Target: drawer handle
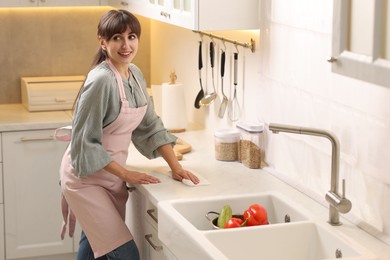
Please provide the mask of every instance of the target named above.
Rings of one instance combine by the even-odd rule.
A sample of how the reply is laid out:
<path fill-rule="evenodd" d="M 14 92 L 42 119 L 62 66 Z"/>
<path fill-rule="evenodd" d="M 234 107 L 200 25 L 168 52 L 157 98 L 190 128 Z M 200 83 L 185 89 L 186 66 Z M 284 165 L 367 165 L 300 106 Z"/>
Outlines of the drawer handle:
<path fill-rule="evenodd" d="M 161 10 L 160 15 L 168 19 L 172 18 L 171 17 L 171 15 L 167 12 L 162 11 Z"/>
<path fill-rule="evenodd" d="M 19 139 L 23 142 L 38 141 L 43 141 L 54 140 L 56 139 L 52 136 L 47 136 L 49 137 L 42 137 L 34 138 L 26 137 L 22 137 Z"/>
<path fill-rule="evenodd" d="M 156 245 L 152 242 L 151 237 L 152 239 L 152 234 L 147 234 L 146 233 L 145 238 L 147 241 L 155 251 L 159 251 L 163 249 L 164 248 L 160 245 Z"/>
<path fill-rule="evenodd" d="M 136 190 L 137 189 L 133 186 L 127 186 L 127 188 L 128 192 L 132 192 Z"/>
<path fill-rule="evenodd" d="M 128 3 L 124 1 L 121 1 L 121 5 L 124 6 L 128 6 Z"/>
<path fill-rule="evenodd" d="M 156 223 L 158 223 L 158 219 L 157 218 L 153 213 L 155 213 L 155 209 L 149 209 L 148 208 L 147 213 Z"/>

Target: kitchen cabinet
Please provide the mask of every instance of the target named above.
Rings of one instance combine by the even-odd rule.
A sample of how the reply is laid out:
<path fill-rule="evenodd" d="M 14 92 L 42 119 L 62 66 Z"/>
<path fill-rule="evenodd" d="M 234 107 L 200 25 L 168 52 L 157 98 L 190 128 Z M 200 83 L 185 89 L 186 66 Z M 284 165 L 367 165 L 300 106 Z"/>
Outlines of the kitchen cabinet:
<path fill-rule="evenodd" d="M 251 29 L 259 29 L 258 14 L 258 0 L 246 0 L 242 1 L 232 0 L 217 0 L 213 1 L 205 0 L 129 0 L 129 10 L 136 14 L 149 18 L 185 28 L 193 30 L 228 30 Z"/>
<path fill-rule="evenodd" d="M 99 6 L 100 4 L 100 0 L 0 0 L 0 7 L 45 7 L 66 6 Z"/>
<path fill-rule="evenodd" d="M 2 132 L 3 166 L 3 172 L 5 239 L 6 259 L 12 259 L 69 253 L 74 251 L 73 239 L 67 238 L 61 241 L 60 234 L 62 219 L 60 206 L 61 190 L 59 186 L 59 168 L 62 157 L 68 143 L 55 140 L 52 137 L 55 129 L 39 130 Z"/>
<path fill-rule="evenodd" d="M 105 6 L 111 6 L 120 9 L 128 9 L 129 4 L 127 0 L 100 0 L 100 5 Z"/>
<path fill-rule="evenodd" d="M 158 214 L 157 207 L 154 205 L 137 189 L 131 188 L 129 199 L 127 205 L 126 218 L 126 222 L 135 240 L 139 250 L 141 259 L 156 260 L 163 260 L 168 259 L 172 260 L 176 259 L 162 244 L 158 237 Z"/>
<path fill-rule="evenodd" d="M 4 205 L 2 204 L 0 204 L 0 260 L 5 260 L 5 253 L 4 246 L 5 242 L 4 237 Z"/>
<path fill-rule="evenodd" d="M 5 256 L 4 251 L 5 253 L 4 246 L 4 214 L 3 187 L 3 182 L 2 184 L 3 179 L 2 168 L 3 170 L 2 155 L 2 137 L 0 132 L 0 260 L 4 260 L 5 258 Z"/>

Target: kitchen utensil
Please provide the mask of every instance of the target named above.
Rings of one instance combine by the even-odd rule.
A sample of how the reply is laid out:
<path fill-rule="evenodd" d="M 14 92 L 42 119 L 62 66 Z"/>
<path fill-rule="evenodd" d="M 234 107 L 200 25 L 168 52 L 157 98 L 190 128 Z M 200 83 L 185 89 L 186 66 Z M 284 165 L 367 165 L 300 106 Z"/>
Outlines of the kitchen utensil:
<path fill-rule="evenodd" d="M 209 105 L 216 99 L 217 95 L 215 87 L 214 76 L 214 69 L 215 53 L 215 49 L 214 42 L 211 41 L 210 44 L 210 61 L 212 74 L 212 78 L 213 92 L 209 93 L 211 94 L 206 94 L 202 100 L 201 98 L 200 104 L 201 106 L 205 106 Z"/>
<path fill-rule="evenodd" d="M 213 218 L 215 219 L 210 218 L 210 214 L 218 215 L 219 217 L 219 213 L 218 213 L 214 211 L 210 211 L 206 213 L 206 217 L 210 222 L 214 229 L 222 229 L 220 228 L 219 228 L 217 222 L 218 224 L 218 217 Z M 244 219 L 243 215 L 234 214 L 232 217 L 236 218 L 240 218 L 240 219 L 244 220 Z"/>
<path fill-rule="evenodd" d="M 236 121 L 239 119 L 240 115 L 240 109 L 237 97 L 237 74 L 238 52 L 234 53 L 234 87 L 233 98 L 230 102 L 229 105 L 229 109 L 228 114 L 231 121 Z"/>
<path fill-rule="evenodd" d="M 228 99 L 224 92 L 223 80 L 224 76 L 225 68 L 225 52 L 226 51 L 222 50 L 221 57 L 221 89 L 223 97 L 222 103 L 221 103 L 218 114 L 218 117 L 223 118 L 227 107 L 228 101 Z"/>
<path fill-rule="evenodd" d="M 194 105 L 198 110 L 200 107 L 200 102 L 203 98 L 204 96 L 204 92 L 202 84 L 201 73 L 203 67 L 202 56 L 202 41 L 199 41 L 198 61 L 199 76 L 199 80 L 201 89 L 197 95 L 195 101 Z"/>

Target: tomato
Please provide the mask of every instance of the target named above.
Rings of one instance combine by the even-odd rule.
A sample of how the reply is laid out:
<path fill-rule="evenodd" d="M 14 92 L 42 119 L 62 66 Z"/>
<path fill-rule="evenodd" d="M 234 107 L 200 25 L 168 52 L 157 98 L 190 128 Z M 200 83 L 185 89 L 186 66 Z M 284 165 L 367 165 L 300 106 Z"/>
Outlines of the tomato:
<path fill-rule="evenodd" d="M 265 208 L 259 204 L 253 204 L 245 211 L 243 215 L 244 219 L 247 219 L 247 226 L 263 225 L 268 224 L 268 219 L 267 212 Z"/>
<path fill-rule="evenodd" d="M 225 223 L 224 228 L 235 228 L 245 226 L 247 222 L 247 220 L 243 221 L 242 219 L 233 217 L 231 218 Z"/>

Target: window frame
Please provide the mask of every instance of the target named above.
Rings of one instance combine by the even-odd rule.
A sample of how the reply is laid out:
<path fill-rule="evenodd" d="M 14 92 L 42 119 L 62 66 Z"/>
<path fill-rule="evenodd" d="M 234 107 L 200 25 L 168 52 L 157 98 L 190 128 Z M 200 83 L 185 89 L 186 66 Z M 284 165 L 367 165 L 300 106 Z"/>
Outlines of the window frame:
<path fill-rule="evenodd" d="M 374 21 L 373 26 L 373 42 L 371 55 L 365 55 L 352 52 L 348 50 L 349 32 L 348 28 L 350 4 L 352 0 L 334 0 L 333 15 L 333 27 L 332 50 L 332 56 L 327 60 L 332 63 L 332 72 L 361 80 L 383 86 L 390 87 L 390 60 L 387 60 L 380 57 L 382 51 L 385 36 L 383 33 L 385 17 L 384 16 L 385 0 L 375 0 L 374 13 L 373 17 Z"/>

